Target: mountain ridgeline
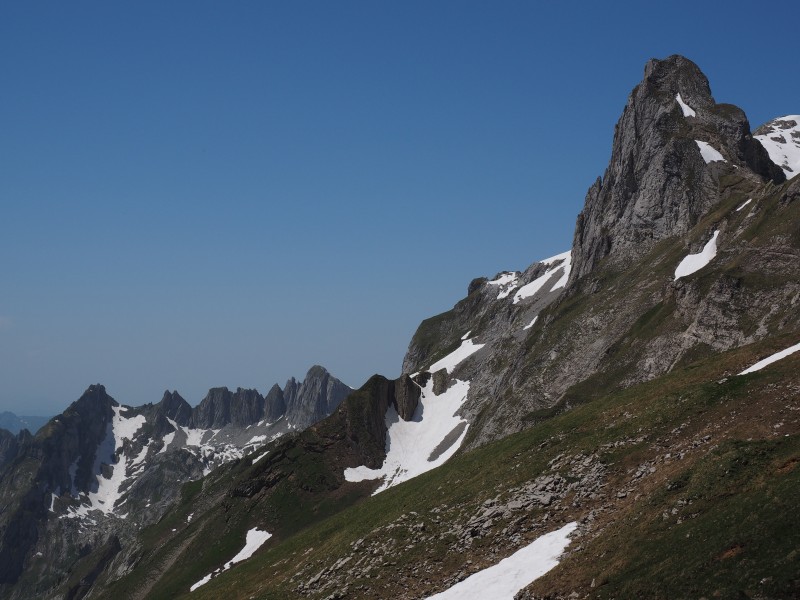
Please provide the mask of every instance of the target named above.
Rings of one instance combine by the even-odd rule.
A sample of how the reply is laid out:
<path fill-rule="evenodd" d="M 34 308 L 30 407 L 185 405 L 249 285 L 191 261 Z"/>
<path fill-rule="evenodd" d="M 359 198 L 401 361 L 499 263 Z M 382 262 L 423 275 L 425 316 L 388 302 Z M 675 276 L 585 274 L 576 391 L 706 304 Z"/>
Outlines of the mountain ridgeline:
<path fill-rule="evenodd" d="M 120 552 L 140 527 L 157 521 L 177 501 L 183 483 L 198 480 L 218 466 L 238 459 L 289 432 L 305 428 L 330 414 L 352 390 L 320 366 L 313 366 L 301 383 L 291 378 L 283 389 L 275 384 L 265 398 L 257 390 L 215 388 L 194 408 L 176 392 L 165 392 L 161 402 L 137 407 L 123 407 L 99 384 L 90 386 L 79 399 L 32 436 L 26 429 L 15 436 L 0 429 L 0 497 L 7 509 L 0 517 L 3 538 L 0 547 L 0 589 L 14 597 L 39 597 L 59 577 L 64 577 L 75 559 L 88 551 L 97 550 L 104 561 Z M 80 597 L 87 582 L 71 582 L 64 594 Z"/>
<path fill-rule="evenodd" d="M 782 116 L 752 132 L 742 109 L 714 101 L 707 78 L 690 59 L 673 56 L 649 61 L 615 128 L 609 166 L 588 191 L 569 250 L 515 271 L 474 279 L 453 309 L 423 321 L 410 341 L 398 380 L 375 375 L 354 391 L 318 367 L 263 396 L 254 390 L 216 388 L 194 409 L 173 391 L 156 404 L 122 408 L 97 385 L 35 435 L 0 433 L 0 598 L 309 598 L 427 598 L 452 587 L 549 534 L 563 533 L 566 550 L 545 574 L 518 583 L 517 599 L 737 597 L 784 598 L 800 596 L 800 517 L 795 509 L 800 483 L 800 351 L 800 255 L 800 118 Z M 493 591 L 463 582 L 489 599 Z"/>

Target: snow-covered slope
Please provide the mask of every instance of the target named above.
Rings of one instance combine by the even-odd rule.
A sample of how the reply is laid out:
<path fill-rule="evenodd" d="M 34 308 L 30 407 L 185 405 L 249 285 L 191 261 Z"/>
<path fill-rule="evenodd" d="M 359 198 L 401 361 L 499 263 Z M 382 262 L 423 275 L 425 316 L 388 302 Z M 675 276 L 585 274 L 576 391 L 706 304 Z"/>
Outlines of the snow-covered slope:
<path fill-rule="evenodd" d="M 73 483 L 70 494 L 79 500 L 78 506 L 70 506 L 65 516 L 72 517 L 84 517 L 93 511 L 99 511 L 107 515 L 114 513 L 117 504 L 123 499 L 124 490 L 141 471 L 143 461 L 147 454 L 149 445 L 145 445 L 138 453 L 130 455 L 123 454 L 125 442 L 130 442 L 145 423 L 145 418 L 141 415 L 127 416 L 130 411 L 126 407 L 114 406 L 114 419 L 108 424 L 106 438 L 97 450 L 94 459 L 94 480 L 88 492 L 79 492 L 74 485 L 78 459 L 69 467 Z"/>
<path fill-rule="evenodd" d="M 371 469 L 365 466 L 345 469 L 344 475 L 346 480 L 352 482 L 374 479 L 382 479 L 382 484 L 374 493 L 380 492 L 439 466 L 452 457 L 462 444 L 468 429 L 468 422 L 457 413 L 468 396 L 470 382 L 454 379 L 445 390 L 437 393 L 434 378 L 428 377 L 421 391 L 419 402 L 411 419 L 407 421 L 401 418 L 394 407 L 390 406 L 385 416 L 387 432 L 386 441 L 386 458 L 379 469 Z M 458 348 L 426 369 L 427 373 L 435 373 L 443 369 L 449 373 L 470 356 L 482 348 L 485 344 L 474 344 L 467 332 Z"/>
<path fill-rule="evenodd" d="M 380 469 L 371 469 L 364 466 L 346 469 L 344 473 L 346 480 L 352 482 L 383 478 L 383 483 L 374 493 L 380 492 L 439 466 L 448 460 L 460 447 L 468 428 L 467 422 L 456 413 L 467 396 L 469 389 L 469 382 L 457 380 L 450 388 L 438 395 L 433 392 L 433 379 L 429 379 L 424 388 L 416 410 L 410 422 L 401 419 L 393 406 L 389 408 L 385 416 L 387 430 L 386 449 L 386 458 Z"/>
<path fill-rule="evenodd" d="M 551 286 L 550 291 L 553 291 L 565 287 L 570 275 L 571 263 L 571 251 L 568 251 L 543 260 L 539 262 L 548 266 L 548 269 L 542 275 L 520 288 L 515 295 L 513 301 L 516 304 L 525 299 L 535 295 L 550 279 L 557 271 L 561 270 L 562 276 Z"/>
<path fill-rule="evenodd" d="M 83 518 L 91 524 L 99 514 L 125 519 L 128 515 L 127 496 L 141 477 L 158 462 L 167 461 L 178 452 L 185 456 L 176 460 L 189 460 L 187 454 L 198 463 L 203 475 L 226 463 L 246 456 L 287 432 L 291 428 L 284 423 L 260 422 L 244 430 L 234 427 L 219 429 L 199 429 L 182 426 L 171 419 L 167 419 L 174 431 L 161 436 L 149 434 L 147 430 L 153 428 L 154 422 L 132 408 L 119 405 L 113 407 L 114 417 L 108 425 L 106 437 L 96 450 L 88 490 L 80 489 L 76 482 L 79 457 L 70 466 L 71 490 L 57 490 L 51 494 L 50 512 L 60 513 L 61 518 Z"/>
<path fill-rule="evenodd" d="M 717 230 L 699 253 L 687 255 L 679 264 L 676 269 L 674 276 L 675 280 L 689 275 L 698 271 L 710 263 L 712 259 L 716 256 L 717 250 L 717 239 L 720 232 Z"/>
<path fill-rule="evenodd" d="M 799 343 L 788 348 L 767 357 L 759 361 L 750 367 L 738 374 L 740 375 L 746 375 L 760 370 L 780 360 L 800 351 L 800 343 Z"/>
<path fill-rule="evenodd" d="M 726 162 L 721 153 L 708 143 L 700 140 L 695 140 L 698 147 L 704 160 L 707 164 L 716 161 Z"/>
<path fill-rule="evenodd" d="M 781 167 L 786 175 L 787 179 L 791 179 L 800 173 L 800 115 L 789 115 L 772 120 L 755 131 L 753 137 L 759 141 L 767 151 L 772 161 Z"/>
<path fill-rule="evenodd" d="M 560 557 L 570 542 L 570 534 L 575 531 L 577 524 L 572 522 L 555 531 L 543 535 L 495 565 L 474 574 L 445 591 L 428 597 L 428 600 L 482 600 L 491 598 L 493 600 L 513 600 L 516 594 L 526 586 L 558 565 Z"/>

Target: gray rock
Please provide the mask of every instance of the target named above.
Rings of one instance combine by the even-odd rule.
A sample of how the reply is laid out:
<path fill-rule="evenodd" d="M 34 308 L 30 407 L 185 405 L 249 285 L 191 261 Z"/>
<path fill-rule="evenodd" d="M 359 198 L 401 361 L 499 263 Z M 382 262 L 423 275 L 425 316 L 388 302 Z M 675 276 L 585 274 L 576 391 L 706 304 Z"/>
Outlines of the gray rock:
<path fill-rule="evenodd" d="M 745 114 L 735 106 L 715 103 L 707 79 L 695 64 L 682 56 L 674 55 L 666 59 L 649 61 L 645 68 L 644 80 L 632 91 L 622 115 L 616 126 L 610 163 L 602 179 L 598 178 L 587 194 L 585 205 L 577 220 L 573 249 L 572 282 L 589 274 L 600 261 L 606 258 L 624 268 L 641 258 L 660 240 L 687 232 L 720 200 L 715 182 L 719 169 L 746 168 L 762 178 L 779 183 L 786 180 L 782 170 L 772 163 L 763 147 L 752 137 Z M 695 140 L 709 142 L 729 162 L 705 164 Z M 697 114 L 693 117 L 684 117 L 676 98 L 677 93 Z"/>
<path fill-rule="evenodd" d="M 353 390 L 334 377 L 320 365 L 311 367 L 301 385 L 293 378 L 288 381 L 284 390 L 287 420 L 296 428 L 303 429 L 319 421 L 332 413 L 339 405 L 344 398 Z"/>

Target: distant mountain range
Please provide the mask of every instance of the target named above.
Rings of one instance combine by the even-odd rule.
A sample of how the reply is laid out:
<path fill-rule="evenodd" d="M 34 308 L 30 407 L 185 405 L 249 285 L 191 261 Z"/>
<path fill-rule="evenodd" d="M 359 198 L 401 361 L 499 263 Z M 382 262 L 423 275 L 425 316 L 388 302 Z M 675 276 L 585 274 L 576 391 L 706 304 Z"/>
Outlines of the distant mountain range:
<path fill-rule="evenodd" d="M 11 412 L 5 411 L 0 414 L 0 429 L 4 429 L 15 434 L 19 433 L 22 429 L 26 429 L 30 432 L 34 434 L 43 426 L 44 426 L 51 417 L 25 416 L 18 416 Z"/>

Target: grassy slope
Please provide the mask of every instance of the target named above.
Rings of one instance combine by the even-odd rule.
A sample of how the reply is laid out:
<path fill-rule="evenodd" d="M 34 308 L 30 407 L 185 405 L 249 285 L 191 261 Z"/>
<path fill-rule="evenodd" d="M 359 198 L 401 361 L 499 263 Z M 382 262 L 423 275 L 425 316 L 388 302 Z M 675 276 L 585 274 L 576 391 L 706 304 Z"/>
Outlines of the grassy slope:
<path fill-rule="evenodd" d="M 399 527 L 393 552 L 381 558 L 393 563 L 349 583 L 350 597 L 416 597 L 441 589 L 444 576 L 460 569 L 468 572 L 495 561 L 512 550 L 491 544 L 505 524 L 499 522 L 488 536 L 461 554 L 448 553 L 453 525 L 465 522 L 485 500 L 532 479 L 544 470 L 549 460 L 562 452 L 591 454 L 618 440 L 644 440 L 599 452 L 609 469 L 608 490 L 634 486 L 636 491 L 621 499 L 614 493 L 576 507 L 568 502 L 550 512 L 551 529 L 559 522 L 580 518 L 593 508 L 601 514 L 579 552 L 573 552 L 542 584 L 541 588 L 567 594 L 575 588 L 600 597 L 685 597 L 718 592 L 724 597 L 734 597 L 741 590 L 758 590 L 762 597 L 789 597 L 796 592 L 796 573 L 800 572 L 796 499 L 799 472 L 794 466 L 800 458 L 800 429 L 796 409 L 799 357 L 792 357 L 763 372 L 717 384 L 722 375 L 734 373 L 764 355 L 795 342 L 791 337 L 719 356 L 654 381 L 602 398 L 542 423 L 533 428 L 457 458 L 441 468 L 349 508 L 285 538 L 270 542 L 252 558 L 191 594 L 191 598 L 293 598 L 296 585 L 350 552 L 351 544 L 415 510 L 428 527 L 425 543 L 409 543 L 407 530 Z M 685 452 L 682 459 L 658 464 L 656 473 L 632 485 L 629 469 L 670 452 Z M 207 567 L 184 560 L 178 578 L 194 582 L 207 572 Z M 428 560 L 425 577 L 404 578 L 404 574 Z M 307 597 L 327 597 L 331 589 L 310 592 Z M 710 441 L 693 446 L 692 442 L 710 434 Z M 232 555 L 238 549 L 239 539 L 227 551 Z M 529 517 L 541 518 L 542 509 Z"/>
<path fill-rule="evenodd" d="M 567 595 L 574 587 L 602 596 L 648 595 L 647 582 L 686 578 L 686 585 L 706 586 L 721 565 L 736 565 L 735 571 L 751 584 L 767 563 L 749 570 L 738 564 L 752 553 L 735 548 L 756 548 L 756 543 L 731 542 L 732 555 L 718 564 L 713 557 L 725 555 L 711 532 L 714 522 L 692 539 L 692 527 L 706 527 L 705 513 L 733 519 L 739 510 L 756 516 L 748 526 L 751 539 L 759 538 L 758 529 L 798 531 L 785 511 L 751 510 L 754 505 L 776 506 L 798 485 L 792 474 L 782 483 L 766 476 L 762 487 L 748 491 L 755 474 L 796 451 L 787 442 L 751 451 L 751 444 L 774 437 L 774 430 L 758 425 L 777 398 L 745 384 L 766 377 L 762 374 L 717 385 L 716 380 L 761 357 L 754 354 L 772 343 L 776 350 L 797 342 L 791 336 L 719 356 L 704 347 L 685 359 L 672 374 L 625 391 L 614 391 L 644 340 L 672 329 L 674 305 L 668 299 L 648 308 L 608 355 L 620 368 L 606 370 L 571 389 L 564 401 L 576 409 L 561 415 L 557 409 L 529 415 L 530 429 L 455 459 L 442 468 L 364 502 L 371 484 L 336 486 L 339 464 L 323 465 L 300 455 L 289 457 L 301 476 L 281 481 L 271 489 L 268 497 L 243 498 L 230 493 L 233 483 L 251 480 L 258 469 L 247 460 L 208 479 L 202 498 L 224 498 L 218 509 L 205 514 L 197 498 L 188 498 L 175 513 L 145 533 L 145 563 L 153 565 L 172 556 L 180 557 L 151 597 L 173 597 L 232 556 L 243 544 L 245 530 L 256 525 L 276 534 L 257 556 L 195 592 L 190 597 L 213 597 L 227 587 L 231 597 L 292 597 L 299 581 L 305 581 L 344 555 L 357 538 L 387 536 L 383 529 L 413 509 L 424 517 L 428 532 L 422 540 L 400 527 L 392 532 L 389 545 L 379 549 L 393 565 L 369 571 L 381 581 L 355 574 L 349 584 L 350 597 L 413 597 L 441 589 L 445 578 L 457 571 L 469 572 L 496 560 L 514 548 L 500 535 L 501 523 L 464 553 L 453 553 L 452 527 L 469 519 L 483 501 L 536 477 L 559 452 L 590 453 L 612 442 L 645 436 L 645 441 L 600 453 L 609 470 L 608 490 L 630 486 L 628 470 L 646 460 L 654 460 L 715 424 L 711 443 L 690 450 L 681 462 L 659 463 L 657 474 L 635 484 L 636 493 L 617 500 L 613 493 L 590 503 L 549 511 L 550 522 L 580 517 L 595 509 L 601 514 L 595 526 L 610 534 L 586 544 L 545 581 Z M 756 218 L 748 222 L 742 239 L 752 247 L 770 246 L 775 235 L 799 242 L 790 224 L 796 221 L 797 203 L 778 207 L 779 192 L 764 200 Z M 618 283 L 623 291 L 629 281 L 656 281 L 667 276 L 687 250 L 669 239 L 653 252 L 658 259 L 645 261 Z M 678 496 L 658 494 L 668 475 L 698 487 L 691 505 L 716 507 L 679 524 L 669 519 Z M 742 224 L 747 212 L 732 212 L 751 191 L 744 180 L 725 183 L 733 192 L 697 226 L 698 232 L 727 217 L 730 229 Z M 760 281 L 758 272 L 736 262 L 724 264 L 721 258 L 713 267 L 741 281 L 747 288 L 774 287 L 775 281 Z M 559 315 L 553 324 L 568 323 L 573 312 L 596 309 L 583 307 L 599 297 L 571 297 L 551 309 Z M 729 459 L 758 464 L 737 478 L 720 479 L 712 466 Z M 153 573 L 140 569 L 111 589 L 107 597 L 125 595 Z M 532 523 L 539 523 L 547 511 L 539 508 L 524 516 Z M 782 589 L 795 584 L 774 575 L 764 575 Z M 307 597 L 325 598 L 332 589 L 309 590 Z M 661 540 L 646 554 L 637 553 L 650 539 Z M 681 550 L 688 532 L 695 557 Z M 609 274 L 603 289 L 614 288 L 619 274 Z M 525 532 L 526 540 L 542 533 L 540 524 Z M 672 587 L 677 598 L 696 589 Z M 795 374 L 775 366 L 791 382 Z M 546 337 L 563 337 L 554 326 Z M 748 457 L 753 453 L 765 457 L 759 463 Z M 739 440 L 740 445 L 725 446 L 727 439 Z M 185 521 L 190 513 L 198 514 L 191 524 Z M 447 321 L 453 311 L 435 319 Z M 655 549 L 669 548 L 668 557 Z"/>

